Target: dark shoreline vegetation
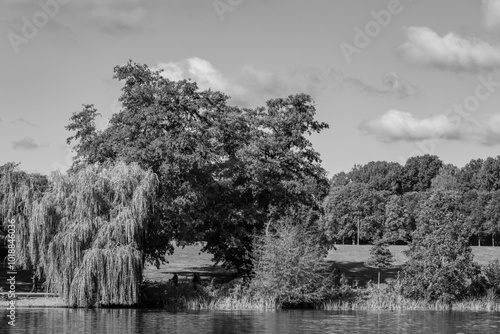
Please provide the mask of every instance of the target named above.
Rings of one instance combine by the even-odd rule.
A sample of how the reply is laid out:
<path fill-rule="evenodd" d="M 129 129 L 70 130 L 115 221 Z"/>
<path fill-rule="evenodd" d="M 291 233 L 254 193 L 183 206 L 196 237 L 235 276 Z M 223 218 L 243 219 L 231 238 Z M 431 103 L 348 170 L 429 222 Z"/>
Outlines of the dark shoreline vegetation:
<path fill-rule="evenodd" d="M 314 102 L 309 95 L 301 94 L 269 100 L 265 106 L 252 109 L 228 105 L 228 96 L 216 91 L 199 91 L 196 83 L 185 80 L 173 82 L 147 67 L 130 62 L 114 69 L 114 78 L 123 83 L 120 112 L 112 116 L 108 129 L 98 131 L 94 123 L 99 115 L 93 105 L 84 105 L 83 110 L 73 114 L 66 129 L 74 133 L 68 140 L 78 155 L 67 174 L 54 173 L 49 176 L 25 173 L 14 162 L 0 166 L 0 216 L 4 229 L 3 237 L 17 268 L 31 271 L 42 280 L 47 291 L 58 293 L 66 305 L 72 307 L 128 307 L 148 305 L 177 309 L 245 309 L 308 308 L 331 309 L 448 309 L 499 310 L 500 286 L 500 263 L 498 259 L 482 264 L 474 263 L 471 244 L 496 246 L 500 227 L 500 157 L 474 160 L 462 168 L 443 163 L 437 156 L 426 155 L 409 158 L 405 165 L 380 161 L 356 166 L 348 173 L 339 173 L 329 179 L 308 137 L 329 127 L 315 120 Z M 181 246 L 203 243 L 201 251 L 211 254 L 215 263 L 233 272 L 236 278 L 225 284 L 186 282 L 165 285 L 143 284 L 145 265 L 164 265 L 175 250 L 174 243 Z M 370 245 L 370 257 L 365 264 L 381 271 L 390 268 L 395 261 L 389 245 L 408 245 L 407 260 L 394 279 L 381 285 L 355 283 L 333 263 L 323 261 L 330 248 L 346 243 Z"/>

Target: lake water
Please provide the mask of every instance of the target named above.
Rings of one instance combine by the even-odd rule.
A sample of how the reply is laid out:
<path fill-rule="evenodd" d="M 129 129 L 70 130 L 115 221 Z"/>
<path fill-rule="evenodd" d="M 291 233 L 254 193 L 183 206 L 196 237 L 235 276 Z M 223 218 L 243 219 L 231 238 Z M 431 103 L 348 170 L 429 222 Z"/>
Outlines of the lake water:
<path fill-rule="evenodd" d="M 143 334 L 162 333 L 202 334 L 217 333 L 225 334 L 236 333 L 284 333 L 288 334 L 305 333 L 463 333 L 500 333 L 500 313 L 472 312 L 444 312 L 422 311 L 400 312 L 320 311 L 273 311 L 267 312 L 235 311 L 168 312 L 163 310 L 131 309 L 100 309 L 96 310 L 74 309 L 16 309 L 16 327 L 8 326 L 5 309 L 1 311 L 3 321 L 0 325 L 0 333 L 23 333 L 32 334 L 67 333 L 71 334 L 84 333 L 117 333 L 121 334 L 134 333 Z"/>

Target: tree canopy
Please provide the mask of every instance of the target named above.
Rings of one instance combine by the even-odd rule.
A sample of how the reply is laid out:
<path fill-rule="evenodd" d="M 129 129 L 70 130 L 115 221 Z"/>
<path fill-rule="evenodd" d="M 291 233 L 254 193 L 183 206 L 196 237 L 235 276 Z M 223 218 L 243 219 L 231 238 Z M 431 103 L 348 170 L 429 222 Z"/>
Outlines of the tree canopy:
<path fill-rule="evenodd" d="M 94 125 L 98 114 L 93 105 L 85 105 L 81 112 L 73 114 L 67 129 L 76 133 L 67 142 L 76 142 L 77 159 L 72 169 L 77 170 L 88 164 L 102 164 L 122 160 L 127 163 L 136 162 L 143 168 L 152 170 L 159 178 L 158 200 L 155 204 L 154 234 L 147 244 L 148 259 L 162 258 L 172 250 L 171 242 L 188 243 L 205 240 L 205 250 L 213 254 L 216 261 L 245 270 L 251 266 L 253 234 L 263 230 L 267 222 L 281 215 L 290 207 L 299 206 L 320 209 L 322 200 L 329 188 L 325 170 L 320 165 L 320 158 L 307 137 L 328 127 L 326 123 L 316 122 L 314 103 L 309 95 L 301 94 L 269 100 L 264 108 L 244 109 L 228 105 L 228 96 L 212 90 L 200 91 L 195 83 L 187 80 L 174 82 L 163 77 L 160 72 L 130 61 L 126 65 L 114 67 L 114 78 L 124 83 L 120 100 L 123 109 L 112 116 L 109 127 L 99 132 Z"/>

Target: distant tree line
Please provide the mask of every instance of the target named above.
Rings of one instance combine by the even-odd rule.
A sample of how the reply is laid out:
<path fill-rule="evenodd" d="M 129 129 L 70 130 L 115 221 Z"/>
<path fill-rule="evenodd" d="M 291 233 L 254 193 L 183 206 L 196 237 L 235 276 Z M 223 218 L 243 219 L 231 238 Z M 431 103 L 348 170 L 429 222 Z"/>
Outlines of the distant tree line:
<path fill-rule="evenodd" d="M 445 164 L 435 155 L 425 155 L 409 158 L 404 166 L 394 162 L 377 161 L 355 166 L 348 173 L 342 172 L 333 176 L 330 181 L 330 191 L 324 202 L 324 214 L 322 218 L 322 225 L 330 242 L 345 243 L 373 243 L 382 241 L 392 244 L 408 244 L 413 240 L 414 234 L 426 218 L 424 209 L 437 199 L 435 193 L 445 193 L 449 195 L 439 197 L 440 201 L 453 201 L 459 203 L 455 208 L 464 218 L 459 227 L 464 232 L 470 245 L 497 245 L 500 232 L 500 157 L 483 159 L 473 159 L 461 169 L 451 164 Z M 441 224 L 447 224 L 445 219 Z"/>

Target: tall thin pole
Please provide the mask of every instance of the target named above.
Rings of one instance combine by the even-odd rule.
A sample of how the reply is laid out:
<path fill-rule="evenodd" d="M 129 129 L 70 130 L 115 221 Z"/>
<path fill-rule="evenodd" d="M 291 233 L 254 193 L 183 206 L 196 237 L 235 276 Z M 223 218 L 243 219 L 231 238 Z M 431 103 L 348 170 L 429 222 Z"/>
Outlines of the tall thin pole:
<path fill-rule="evenodd" d="M 359 217 L 357 220 L 357 245 L 359 245 L 360 231 L 360 226 Z"/>

